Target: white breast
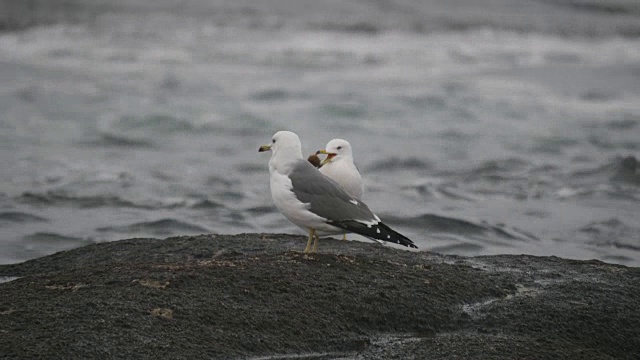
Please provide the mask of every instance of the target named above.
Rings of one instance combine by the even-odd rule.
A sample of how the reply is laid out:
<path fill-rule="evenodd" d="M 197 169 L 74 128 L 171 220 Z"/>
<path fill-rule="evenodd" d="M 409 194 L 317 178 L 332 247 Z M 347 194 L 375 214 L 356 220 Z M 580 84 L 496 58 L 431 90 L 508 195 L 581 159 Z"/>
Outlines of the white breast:
<path fill-rule="evenodd" d="M 328 163 L 319 169 L 321 173 L 335 181 L 350 195 L 358 199 L 362 199 L 363 193 L 363 182 L 360 174 L 354 164 L 349 161 L 342 160 Z"/>

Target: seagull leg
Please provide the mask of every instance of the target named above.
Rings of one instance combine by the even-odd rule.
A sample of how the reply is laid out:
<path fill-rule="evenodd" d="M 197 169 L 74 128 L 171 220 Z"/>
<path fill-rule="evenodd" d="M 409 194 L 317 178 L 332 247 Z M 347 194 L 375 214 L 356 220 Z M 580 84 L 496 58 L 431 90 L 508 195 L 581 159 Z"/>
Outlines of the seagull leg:
<path fill-rule="evenodd" d="M 304 253 L 309 253 L 311 250 L 311 244 L 315 234 L 315 229 L 311 228 L 310 230 L 309 228 L 309 237 L 306 248 L 305 247 Z"/>
<path fill-rule="evenodd" d="M 343 239 L 341 240 L 346 241 L 347 240 L 346 236 L 346 232 L 344 235 L 343 233 Z"/>
<path fill-rule="evenodd" d="M 315 239 L 313 250 L 313 251 L 311 252 L 316 253 L 319 241 L 319 236 L 317 235 L 316 234 Z"/>

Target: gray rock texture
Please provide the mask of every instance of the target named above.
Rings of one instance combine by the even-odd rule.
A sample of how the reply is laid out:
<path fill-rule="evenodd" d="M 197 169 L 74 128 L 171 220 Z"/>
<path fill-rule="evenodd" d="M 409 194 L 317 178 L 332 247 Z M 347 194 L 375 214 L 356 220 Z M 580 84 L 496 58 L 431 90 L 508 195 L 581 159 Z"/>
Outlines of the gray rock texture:
<path fill-rule="evenodd" d="M 459 257 L 396 249 L 374 243 L 321 239 L 318 254 L 302 255 L 306 237 L 281 234 L 244 234 L 146 239 L 133 239 L 92 245 L 17 264 L 0 266 L 0 276 L 19 278 L 0 284 L 0 359 L 203 359 L 207 358 L 316 359 L 640 359 L 640 269 L 591 261 L 576 261 L 553 257 L 509 256 Z"/>

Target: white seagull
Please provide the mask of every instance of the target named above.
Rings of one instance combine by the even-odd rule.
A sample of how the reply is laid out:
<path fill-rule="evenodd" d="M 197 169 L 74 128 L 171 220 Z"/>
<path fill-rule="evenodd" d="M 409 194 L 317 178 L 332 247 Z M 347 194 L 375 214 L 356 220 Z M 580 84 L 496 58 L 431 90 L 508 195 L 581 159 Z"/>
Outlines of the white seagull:
<path fill-rule="evenodd" d="M 300 139 L 295 133 L 288 131 L 279 131 L 273 135 L 271 144 L 260 146 L 259 151 L 273 151 L 269 162 L 270 184 L 273 201 L 281 213 L 293 223 L 308 232 L 309 236 L 304 253 L 316 252 L 319 240 L 317 235 L 322 236 L 353 232 L 371 238 L 400 244 L 408 247 L 417 248 L 413 241 L 388 227 L 371 211 L 367 205 L 349 194 L 339 185 L 334 181 L 320 173 L 313 165 L 303 158 Z M 315 237 L 315 243 L 311 246 Z"/>
<path fill-rule="evenodd" d="M 341 139 L 333 139 L 327 143 L 325 149 L 318 150 L 316 154 L 326 154 L 327 156 L 320 164 L 319 171 L 326 176 L 339 183 L 348 194 L 360 200 L 362 199 L 364 188 L 362 178 L 353 161 L 352 147 L 348 141 Z"/>
<path fill-rule="evenodd" d="M 364 189 L 362 178 L 353 161 L 352 147 L 348 141 L 341 139 L 333 139 L 326 144 L 325 148 L 317 151 L 316 154 L 324 154 L 328 156 L 319 164 L 319 171 L 336 182 L 350 195 L 359 200 L 362 200 Z M 346 233 L 342 238 L 346 241 Z"/>

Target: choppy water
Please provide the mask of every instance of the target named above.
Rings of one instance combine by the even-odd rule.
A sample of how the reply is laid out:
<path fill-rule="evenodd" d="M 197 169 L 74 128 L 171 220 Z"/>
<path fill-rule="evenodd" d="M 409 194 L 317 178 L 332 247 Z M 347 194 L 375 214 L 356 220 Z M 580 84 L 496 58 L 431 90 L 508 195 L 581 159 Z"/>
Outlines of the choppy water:
<path fill-rule="evenodd" d="M 290 0 L 246 1 L 123 1 L 0 1 L 0 263 L 16 262 L 83 245 L 137 236 L 160 237 L 182 234 L 300 231 L 275 211 L 268 189 L 268 155 L 256 153 L 276 130 L 291 129 L 301 136 L 306 153 L 314 152 L 335 136 L 350 140 L 367 185 L 365 200 L 385 221 L 410 237 L 423 249 L 466 255 L 506 253 L 522 253 L 596 259 L 640 266 L 640 6 L 636 1 L 590 0 L 332 1 Z"/>

